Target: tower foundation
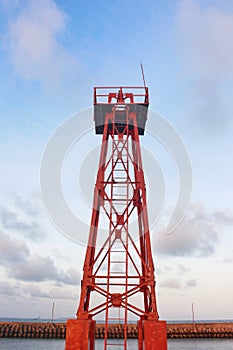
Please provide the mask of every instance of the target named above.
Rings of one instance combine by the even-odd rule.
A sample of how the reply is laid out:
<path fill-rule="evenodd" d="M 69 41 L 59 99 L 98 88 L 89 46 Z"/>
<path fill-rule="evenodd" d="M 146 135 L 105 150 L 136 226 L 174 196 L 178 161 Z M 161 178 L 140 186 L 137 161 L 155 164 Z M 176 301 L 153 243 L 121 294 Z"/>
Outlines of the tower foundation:
<path fill-rule="evenodd" d="M 77 320 L 69 319 L 71 320 L 67 320 L 66 329 L 66 343 L 65 350 L 94 350 L 95 334 L 95 324 L 96 322 L 92 320 Z"/>

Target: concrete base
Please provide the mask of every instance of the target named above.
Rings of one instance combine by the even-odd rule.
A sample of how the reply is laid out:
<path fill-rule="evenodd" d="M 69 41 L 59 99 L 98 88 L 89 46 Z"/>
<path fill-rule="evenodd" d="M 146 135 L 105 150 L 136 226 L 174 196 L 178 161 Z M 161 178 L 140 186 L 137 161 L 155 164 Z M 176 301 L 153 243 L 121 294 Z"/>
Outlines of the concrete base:
<path fill-rule="evenodd" d="M 94 350 L 95 332 L 95 324 L 96 322 L 92 320 L 67 320 L 66 329 L 66 343 L 65 350 Z"/>
<path fill-rule="evenodd" d="M 141 350 L 167 350 L 167 338 L 166 321 L 152 321 L 146 320 L 144 321 L 139 321 L 138 324 L 138 349 Z"/>

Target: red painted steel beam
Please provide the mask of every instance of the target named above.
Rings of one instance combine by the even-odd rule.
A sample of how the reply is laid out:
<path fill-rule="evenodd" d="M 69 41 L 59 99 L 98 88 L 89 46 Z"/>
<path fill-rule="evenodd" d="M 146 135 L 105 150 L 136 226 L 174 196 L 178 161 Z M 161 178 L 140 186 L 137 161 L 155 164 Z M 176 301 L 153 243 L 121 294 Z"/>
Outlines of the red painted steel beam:
<path fill-rule="evenodd" d="M 138 123 L 142 121 L 142 126 L 145 126 L 149 96 L 147 87 L 95 87 L 94 92 L 94 105 L 98 107 L 95 111 L 96 132 L 103 135 L 98 170 L 94 192 L 93 205 L 89 236 L 84 263 L 83 274 L 79 304 L 77 312 L 77 322 L 84 327 L 85 341 L 81 339 L 83 350 L 88 350 L 86 338 L 90 338 L 90 344 L 93 344 L 92 334 L 94 325 L 92 321 L 94 316 L 105 313 L 105 329 L 104 350 L 109 349 L 109 342 L 107 338 L 108 325 L 112 318 L 111 313 L 118 309 L 124 331 L 124 342 L 123 349 L 127 350 L 127 325 L 129 314 L 134 314 L 139 318 L 138 325 L 139 338 L 138 339 L 138 350 L 149 350 L 149 334 L 152 333 L 157 345 L 154 349 L 161 350 L 166 350 L 166 332 L 164 333 L 164 324 L 159 320 L 156 297 L 154 267 L 151 246 L 147 208 L 146 189 L 140 145 L 139 134 L 143 135 Z M 80 331 L 75 325 L 71 323 L 71 338 L 76 333 L 80 340 Z M 105 224 L 106 230 L 104 231 L 99 227 L 102 219 Z M 72 345 L 67 345 L 65 350 L 73 350 Z M 158 334 L 162 335 L 162 341 L 158 340 Z M 99 102 L 99 98 L 105 99 L 105 102 Z M 137 98 L 142 98 L 142 103 L 138 102 Z M 108 94 L 103 90 L 109 90 Z M 97 125 L 101 121 L 103 125 Z M 139 94 L 138 90 L 144 92 Z M 67 343 L 72 344 L 68 339 Z"/>

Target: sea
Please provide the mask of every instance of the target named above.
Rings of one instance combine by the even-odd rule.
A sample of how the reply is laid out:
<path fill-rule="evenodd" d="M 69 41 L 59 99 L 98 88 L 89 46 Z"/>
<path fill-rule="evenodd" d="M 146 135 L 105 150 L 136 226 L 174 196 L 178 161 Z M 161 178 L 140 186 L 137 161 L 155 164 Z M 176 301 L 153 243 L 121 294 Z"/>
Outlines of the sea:
<path fill-rule="evenodd" d="M 36 339 L 14 338 L 0 338 L 0 350 L 65 350 L 65 340 L 61 339 Z M 213 339 L 168 339 L 168 350 L 233 350 L 233 339 Z M 0 321 L 23 322 L 47 322 L 50 320 L 39 319 L 16 319 L 0 318 Z M 137 340 L 130 339 L 128 340 L 127 349 L 130 350 L 137 350 Z M 103 340 L 99 339 L 95 339 L 95 350 L 103 350 Z M 218 322 L 233 322 L 233 320 L 207 320 L 203 321 L 197 321 L 197 323 Z M 114 339 L 114 343 L 119 343 L 119 347 L 114 345 L 114 350 L 122 350 L 122 340 L 118 340 Z M 168 321 L 168 323 L 189 323 L 186 321 Z M 57 319 L 53 322 L 66 322 L 65 319 Z"/>
<path fill-rule="evenodd" d="M 26 339 L 14 338 L 16 339 L 8 338 L 0 338 L 0 349 L 3 350 L 65 350 L 65 340 L 53 339 Z M 168 350 L 233 350 L 233 339 L 168 339 Z M 128 340 L 128 350 L 137 350 L 137 341 L 133 339 Z M 95 344 L 95 350 L 103 350 L 103 340 L 96 339 Z M 120 340 L 118 340 L 119 346 L 120 347 L 114 346 L 114 350 L 122 350 L 122 346 L 120 346 Z M 118 341 L 114 340 L 115 344 Z"/>

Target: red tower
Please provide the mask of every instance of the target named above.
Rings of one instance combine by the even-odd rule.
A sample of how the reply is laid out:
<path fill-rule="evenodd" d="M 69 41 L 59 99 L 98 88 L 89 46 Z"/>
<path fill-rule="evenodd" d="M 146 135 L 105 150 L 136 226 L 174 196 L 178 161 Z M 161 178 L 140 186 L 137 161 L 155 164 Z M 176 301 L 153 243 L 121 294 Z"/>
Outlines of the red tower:
<path fill-rule="evenodd" d="M 94 117 L 96 134 L 102 134 L 102 143 L 97 177 L 94 192 L 93 208 L 88 242 L 84 265 L 80 299 L 77 314 L 77 320 L 67 320 L 66 350 L 94 350 L 95 318 L 105 319 L 104 350 L 112 348 L 127 350 L 127 325 L 130 320 L 138 320 L 138 350 L 167 350 L 166 329 L 166 322 L 158 320 L 156 300 L 154 268 L 151 247 L 148 218 L 145 181 L 140 148 L 139 135 L 144 135 L 149 102 L 148 87 L 102 87 L 94 89 Z M 112 323 L 120 325 L 123 330 L 124 337 L 120 344 L 109 338 L 109 327 Z"/>

